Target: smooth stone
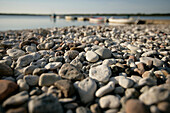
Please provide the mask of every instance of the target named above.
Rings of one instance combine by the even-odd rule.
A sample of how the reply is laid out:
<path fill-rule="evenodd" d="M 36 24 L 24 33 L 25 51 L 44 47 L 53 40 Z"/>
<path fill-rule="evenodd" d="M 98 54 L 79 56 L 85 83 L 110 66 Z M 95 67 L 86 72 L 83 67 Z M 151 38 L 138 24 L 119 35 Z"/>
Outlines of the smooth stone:
<path fill-rule="evenodd" d="M 95 94 L 97 98 L 98 97 L 101 97 L 106 94 L 113 91 L 115 87 L 115 83 L 112 81 L 111 80 L 108 84 L 98 89 Z"/>
<path fill-rule="evenodd" d="M 55 83 L 56 81 L 61 79 L 61 77 L 54 73 L 45 73 L 41 74 L 41 76 L 39 78 L 39 86 L 49 86 Z"/>
<path fill-rule="evenodd" d="M 74 109 L 79 106 L 78 105 L 77 103 L 67 103 L 69 104 L 65 104 L 64 107 L 64 108 L 69 109 Z"/>
<path fill-rule="evenodd" d="M 35 61 L 40 59 L 42 56 L 40 53 L 41 52 L 34 52 L 29 54 L 32 55 Z"/>
<path fill-rule="evenodd" d="M 23 91 L 19 93 L 17 93 L 17 94 L 10 97 L 3 102 L 3 107 L 14 106 L 18 106 L 24 104 L 27 100 L 28 102 L 29 96 L 27 91 Z"/>
<path fill-rule="evenodd" d="M 26 75 L 28 76 L 24 76 L 24 79 L 29 86 L 33 86 L 37 85 L 39 80 L 39 76 L 35 75 Z"/>
<path fill-rule="evenodd" d="M 140 60 L 140 62 L 142 62 L 146 64 L 148 64 L 149 61 L 153 61 L 153 65 L 157 67 L 161 67 L 163 65 L 163 61 L 160 60 L 156 58 L 148 57 L 141 57 Z"/>
<path fill-rule="evenodd" d="M 81 70 L 83 66 L 83 65 L 80 60 L 75 58 L 75 59 L 70 62 L 70 64 L 74 65 L 77 69 Z"/>
<path fill-rule="evenodd" d="M 141 75 L 145 72 L 145 68 L 146 68 L 144 64 L 145 63 L 141 63 L 141 62 L 137 64 L 138 69 L 139 71 L 137 72 Z"/>
<path fill-rule="evenodd" d="M 49 58 L 49 62 L 63 62 L 64 61 L 64 57 L 62 56 L 57 56 L 55 57 Z"/>
<path fill-rule="evenodd" d="M 25 48 L 26 52 L 30 53 L 35 52 L 37 51 L 36 47 L 32 46 L 28 46 Z"/>
<path fill-rule="evenodd" d="M 135 83 L 138 83 L 142 78 L 140 76 L 132 75 L 131 78 Z"/>
<path fill-rule="evenodd" d="M 169 113 L 170 111 L 170 103 L 168 102 L 161 102 L 159 103 L 158 104 L 158 108 L 161 112 L 165 113 Z"/>
<path fill-rule="evenodd" d="M 170 97 L 170 92 L 166 89 L 159 87 L 155 87 L 157 86 L 150 88 L 149 91 L 147 91 L 141 94 L 139 98 L 144 104 L 149 105 L 155 104 L 159 102 L 168 100 Z"/>
<path fill-rule="evenodd" d="M 7 80 L 0 80 L 0 102 L 1 102 L 12 94 L 18 89 L 18 85 L 14 82 Z"/>
<path fill-rule="evenodd" d="M 137 51 L 139 48 L 133 45 L 128 44 L 127 47 L 129 49 L 132 51 Z"/>
<path fill-rule="evenodd" d="M 157 53 L 157 51 L 153 50 L 151 51 L 146 52 L 141 55 L 143 57 L 147 57 L 152 55 L 156 55 Z"/>
<path fill-rule="evenodd" d="M 50 69 L 53 70 L 61 67 L 62 63 L 60 62 L 50 62 L 52 63 L 48 63 L 45 67 L 46 69 Z"/>
<path fill-rule="evenodd" d="M 90 108 L 91 112 L 94 113 L 101 113 L 101 110 L 98 104 L 97 103 L 90 106 Z"/>
<path fill-rule="evenodd" d="M 134 83 L 133 80 L 126 78 L 123 78 L 119 79 L 119 85 L 123 87 L 124 88 L 128 88 L 132 87 Z"/>
<path fill-rule="evenodd" d="M 76 113 L 90 113 L 90 110 L 82 106 L 76 108 Z"/>
<path fill-rule="evenodd" d="M 98 55 L 99 55 L 101 59 L 106 59 L 111 58 L 112 54 L 112 53 L 109 49 L 105 48 L 100 48 L 95 51 Z"/>
<path fill-rule="evenodd" d="M 68 56 L 69 59 L 72 60 L 76 58 L 79 54 L 80 53 L 76 50 L 70 50 L 66 52 L 65 52 L 64 56 Z"/>
<path fill-rule="evenodd" d="M 157 85 L 157 81 L 149 77 L 144 78 L 140 79 L 138 85 L 140 86 L 149 85 L 147 86 L 152 86 Z"/>
<path fill-rule="evenodd" d="M 116 94 L 123 94 L 125 92 L 124 87 L 123 89 L 120 85 L 119 87 L 115 87 L 114 92 Z"/>
<path fill-rule="evenodd" d="M 48 50 L 54 46 L 54 42 L 53 41 L 49 41 L 51 42 L 45 43 L 45 49 Z"/>
<path fill-rule="evenodd" d="M 47 70 L 44 68 L 36 68 L 35 70 L 34 68 L 33 75 L 38 75 L 39 76 Z"/>
<path fill-rule="evenodd" d="M 13 70 L 7 65 L 8 64 L 0 63 L 0 77 L 5 76 L 13 76 Z"/>
<path fill-rule="evenodd" d="M 115 64 L 116 64 L 116 60 L 112 58 L 113 59 L 106 59 L 103 61 L 103 65 L 105 65 L 109 66 Z"/>
<path fill-rule="evenodd" d="M 63 103 L 67 103 L 74 102 L 75 101 L 77 97 L 75 96 L 71 98 L 61 98 L 60 97 L 59 102 L 65 104 Z"/>
<path fill-rule="evenodd" d="M 33 61 L 34 61 L 34 59 L 33 55 L 28 54 L 23 56 L 22 56 L 18 58 L 17 62 L 17 66 L 15 67 L 24 67 L 28 65 Z"/>
<path fill-rule="evenodd" d="M 10 109 L 5 112 L 7 113 L 27 113 L 27 109 L 23 107 L 18 107 L 20 108 L 10 108 Z"/>
<path fill-rule="evenodd" d="M 71 80 L 82 80 L 84 77 L 82 73 L 74 66 L 68 63 L 64 63 L 66 64 L 63 64 L 59 71 L 59 75 L 63 78 L 65 78 Z"/>
<path fill-rule="evenodd" d="M 104 109 L 105 108 L 118 108 L 120 106 L 120 102 L 119 98 L 113 95 L 106 95 L 108 96 L 101 97 L 99 101 L 99 103 L 100 107 Z"/>
<path fill-rule="evenodd" d="M 89 73 L 89 77 L 91 77 L 91 78 L 101 82 L 105 82 L 104 83 L 108 82 L 110 77 L 112 73 L 111 74 L 111 69 L 105 65 L 101 65 L 94 67 L 90 68 Z"/>
<path fill-rule="evenodd" d="M 25 55 L 25 52 L 23 50 L 17 49 L 8 49 L 7 52 L 7 54 L 16 60 L 21 56 Z"/>
<path fill-rule="evenodd" d="M 87 51 L 86 56 L 86 60 L 90 62 L 97 62 L 99 59 L 99 57 L 95 52 L 91 51 Z"/>
<path fill-rule="evenodd" d="M 80 96 L 80 98 L 82 102 L 83 103 L 87 104 L 88 103 L 92 101 L 93 101 L 94 97 L 94 94 L 97 88 L 96 82 L 90 78 L 87 78 L 83 80 L 78 83 L 78 87 L 76 88 L 78 88 L 78 92 Z"/>
<path fill-rule="evenodd" d="M 29 113 L 63 113 L 63 109 L 57 98 L 51 95 L 48 95 L 45 93 L 41 95 L 36 97 L 33 99 L 29 101 L 28 105 L 28 109 Z"/>
<path fill-rule="evenodd" d="M 160 111 L 157 107 L 156 105 L 152 105 L 150 108 L 150 112 L 153 113 L 160 113 Z"/>
<path fill-rule="evenodd" d="M 71 96 L 75 93 L 75 89 L 71 81 L 67 80 L 59 80 L 55 82 L 54 85 L 56 87 L 62 91 L 64 95 L 65 98 L 66 96 L 66 98 Z"/>
<path fill-rule="evenodd" d="M 125 95 L 127 98 L 137 98 L 139 96 L 139 92 L 134 88 L 128 88 L 127 90 L 126 88 Z"/>
<path fill-rule="evenodd" d="M 19 90 L 22 91 L 28 91 L 29 90 L 29 86 L 26 82 L 25 80 L 21 79 L 20 78 L 17 82 L 17 83 L 19 86 Z"/>
<path fill-rule="evenodd" d="M 24 75 L 28 75 L 33 73 L 33 72 L 37 67 L 33 65 L 25 67 L 23 71 Z"/>
<path fill-rule="evenodd" d="M 149 113 L 146 109 L 146 108 L 142 102 L 136 99 L 131 99 L 127 101 L 126 104 L 126 113 Z"/>
<path fill-rule="evenodd" d="M 108 110 L 107 110 L 103 113 L 118 113 L 119 110 L 117 109 L 110 109 Z M 122 113 L 124 112 L 119 112 Z"/>

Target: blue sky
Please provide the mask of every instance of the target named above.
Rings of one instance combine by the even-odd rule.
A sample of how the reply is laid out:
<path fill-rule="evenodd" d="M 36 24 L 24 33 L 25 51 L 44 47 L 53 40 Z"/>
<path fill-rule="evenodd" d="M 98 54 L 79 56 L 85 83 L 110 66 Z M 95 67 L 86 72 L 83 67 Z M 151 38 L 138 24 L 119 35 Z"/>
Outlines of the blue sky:
<path fill-rule="evenodd" d="M 11 13 L 57 13 L 61 14 L 74 13 L 170 13 L 170 0 L 0 0 L 0 12 Z"/>

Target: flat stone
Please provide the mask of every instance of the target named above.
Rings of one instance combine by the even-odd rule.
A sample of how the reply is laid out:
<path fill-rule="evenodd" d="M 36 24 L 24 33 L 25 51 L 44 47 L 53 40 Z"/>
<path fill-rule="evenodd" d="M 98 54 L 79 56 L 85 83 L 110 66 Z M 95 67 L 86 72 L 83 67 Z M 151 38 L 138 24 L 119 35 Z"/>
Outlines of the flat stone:
<path fill-rule="evenodd" d="M 10 97 L 3 102 L 3 107 L 14 106 L 18 106 L 25 103 L 29 98 L 28 92 L 27 91 L 23 91 L 19 93 Z"/>
<path fill-rule="evenodd" d="M 130 49 L 132 51 L 137 51 L 139 48 L 133 45 L 129 44 L 128 43 L 127 48 Z"/>
<path fill-rule="evenodd" d="M 76 50 L 71 50 L 67 51 L 64 55 L 64 56 L 68 56 L 70 60 L 72 60 L 76 58 L 79 54 L 80 53 Z"/>
<path fill-rule="evenodd" d="M 153 87 L 148 90 L 150 91 L 147 91 L 141 94 L 139 98 L 144 104 L 149 105 L 155 104 L 159 102 L 168 100 L 170 97 L 170 92 L 167 90 L 163 88 L 159 87 Z"/>
<path fill-rule="evenodd" d="M 76 113 L 90 113 L 90 110 L 82 106 L 76 108 Z"/>
<path fill-rule="evenodd" d="M 95 97 L 100 97 L 114 90 L 115 86 L 115 83 L 112 81 L 111 80 L 108 84 L 98 89 L 95 94 L 97 96 Z"/>
<path fill-rule="evenodd" d="M 67 103 L 69 104 L 65 104 L 64 107 L 64 108 L 69 109 L 74 109 L 79 106 L 78 105 L 77 103 Z"/>
<path fill-rule="evenodd" d="M 33 99 L 29 101 L 28 105 L 28 109 L 29 113 L 63 113 L 63 109 L 57 98 L 56 98 L 51 95 L 43 94 L 39 96 L 38 96 Z"/>
<path fill-rule="evenodd" d="M 105 48 L 100 48 L 95 51 L 98 55 L 99 55 L 101 59 L 106 59 L 111 58 L 112 54 L 112 53 L 109 49 Z"/>
<path fill-rule="evenodd" d="M 12 94 L 18 89 L 18 85 L 14 82 L 7 80 L 0 80 L 0 102 L 1 102 Z"/>
<path fill-rule="evenodd" d="M 56 81 L 61 79 L 61 77 L 54 73 L 45 73 L 41 74 L 41 76 L 39 78 L 39 86 L 49 86 L 55 83 Z"/>
<path fill-rule="evenodd" d="M 149 77 L 144 78 L 140 79 L 138 85 L 142 86 L 146 85 L 151 86 L 157 85 L 157 81 Z"/>
<path fill-rule="evenodd" d="M 71 81 L 67 80 L 59 80 L 55 82 L 54 85 L 56 87 L 62 91 L 64 95 L 64 97 L 67 97 L 65 98 L 72 96 L 75 92 L 74 86 L 73 85 Z"/>
<path fill-rule="evenodd" d="M 58 68 L 61 67 L 62 63 L 60 62 L 50 62 L 52 63 L 48 63 L 45 67 L 47 69 L 53 70 Z"/>
<path fill-rule="evenodd" d="M 170 109 L 170 103 L 166 102 L 161 102 L 159 103 L 158 104 L 158 108 L 161 112 L 165 113 L 169 113 Z"/>
<path fill-rule="evenodd" d="M 27 109 L 23 107 L 18 107 L 20 108 L 13 108 L 9 109 L 6 113 L 27 113 Z"/>
<path fill-rule="evenodd" d="M 128 88 L 132 87 L 134 83 L 131 79 L 125 78 L 120 78 L 119 81 L 119 85 L 123 87 L 124 88 Z"/>
<path fill-rule="evenodd" d="M 94 94 L 97 88 L 97 86 L 95 82 L 95 81 L 90 78 L 87 78 L 83 80 L 78 83 L 78 87 L 76 88 L 78 88 L 78 92 L 80 96 L 81 101 L 86 104 L 87 103 L 91 102 L 91 100 L 92 102 L 94 98 Z"/>
<path fill-rule="evenodd" d="M 22 56 L 18 58 L 17 62 L 17 66 L 15 67 L 24 67 L 28 65 L 33 61 L 34 61 L 34 59 L 33 55 L 28 54 L 23 56 Z"/>
<path fill-rule="evenodd" d="M 156 55 L 157 53 L 157 51 L 153 50 L 151 51 L 146 52 L 141 55 L 143 57 L 147 57 L 152 55 Z"/>
<path fill-rule="evenodd" d="M 157 67 L 161 67 L 163 65 L 163 61 L 160 60 L 156 58 L 148 57 L 141 57 L 140 60 L 140 62 L 142 62 L 146 64 L 148 64 L 149 61 L 153 61 L 153 65 Z"/>
<path fill-rule="evenodd" d="M 120 87 L 116 87 L 114 90 L 114 93 L 117 94 L 123 94 L 125 91 L 123 87 L 119 86 Z"/>
<path fill-rule="evenodd" d="M 127 98 L 138 98 L 139 94 L 139 92 L 134 88 L 128 88 L 127 90 L 126 88 L 125 95 Z"/>
<path fill-rule="evenodd" d="M 24 76 L 24 79 L 29 86 L 33 86 L 37 85 L 39 80 L 39 76 L 35 75 L 26 75 L 28 76 Z"/>
<path fill-rule="evenodd" d="M 24 68 L 23 73 L 26 75 L 32 74 L 33 72 L 37 67 L 33 65 L 29 66 L 28 66 Z"/>
<path fill-rule="evenodd" d="M 99 103 L 100 107 L 104 109 L 105 108 L 118 108 L 120 106 L 120 102 L 119 98 L 113 95 L 106 95 L 108 96 L 101 97 L 99 101 Z"/>
<path fill-rule="evenodd" d="M 143 103 L 140 101 L 136 99 L 131 99 L 127 101 L 126 104 L 126 113 L 149 113 L 146 109 Z"/>
<path fill-rule="evenodd" d="M 7 54 L 16 60 L 21 56 L 25 55 L 25 52 L 23 50 L 17 49 L 8 49 L 7 52 Z"/>
<path fill-rule="evenodd" d="M 98 81 L 106 83 L 107 82 L 108 82 L 111 75 L 112 74 L 110 68 L 105 65 L 101 65 L 94 67 L 90 68 L 89 73 L 89 77 L 90 77 Z"/>
<path fill-rule="evenodd" d="M 70 64 L 74 65 L 77 69 L 81 70 L 83 66 L 83 65 L 80 60 L 75 58 L 75 59 L 70 62 Z"/>
<path fill-rule="evenodd" d="M 36 68 L 35 70 L 34 68 L 33 75 L 38 75 L 39 76 L 47 70 L 48 69 L 42 68 Z"/>
<path fill-rule="evenodd" d="M 144 63 L 138 63 L 137 66 L 139 70 L 138 72 L 141 76 L 145 71 L 145 67 Z"/>
<path fill-rule="evenodd" d="M 63 64 L 59 71 L 59 75 L 63 78 L 65 78 L 71 80 L 82 80 L 84 77 L 82 73 L 74 66 L 68 63 L 64 63 L 66 64 Z"/>
<path fill-rule="evenodd" d="M 37 51 L 36 47 L 32 46 L 28 46 L 25 48 L 26 52 L 30 53 L 35 52 Z"/>
<path fill-rule="evenodd" d="M 17 83 L 19 86 L 19 90 L 22 91 L 28 91 L 29 90 L 29 86 L 26 82 L 25 80 L 21 79 L 20 78 L 17 82 Z"/>
<path fill-rule="evenodd" d="M 13 75 L 13 71 L 8 65 L 4 63 L 0 63 L 0 77 L 3 76 L 12 76 Z"/>
<path fill-rule="evenodd" d="M 90 62 L 97 62 L 99 59 L 99 57 L 95 52 L 91 51 L 87 51 L 86 56 L 86 60 Z"/>

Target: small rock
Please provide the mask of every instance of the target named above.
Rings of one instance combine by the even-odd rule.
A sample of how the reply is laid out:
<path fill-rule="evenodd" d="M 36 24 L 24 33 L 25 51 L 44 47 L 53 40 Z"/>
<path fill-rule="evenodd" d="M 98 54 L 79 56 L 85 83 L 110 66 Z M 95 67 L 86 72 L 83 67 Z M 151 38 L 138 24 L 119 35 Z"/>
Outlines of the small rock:
<path fill-rule="evenodd" d="M 23 73 L 26 75 L 32 74 L 33 72 L 37 67 L 33 65 L 29 66 L 28 66 L 24 68 Z"/>
<path fill-rule="evenodd" d="M 69 79 L 72 80 L 82 80 L 84 77 L 82 73 L 74 66 L 68 63 L 64 63 L 66 64 L 63 64 L 59 71 L 59 75 L 63 78 Z"/>
<path fill-rule="evenodd" d="M 0 102 L 1 102 L 13 93 L 18 89 L 18 85 L 14 82 L 7 80 L 0 80 Z"/>
<path fill-rule="evenodd" d="M 22 79 L 19 79 L 17 82 L 17 83 L 19 86 L 19 90 L 22 91 L 28 91 L 29 89 L 29 85 L 26 83 L 27 82 Z"/>
<path fill-rule="evenodd" d="M 114 90 L 114 93 L 117 94 L 123 94 L 124 92 L 124 87 L 123 89 L 120 85 L 118 88 L 117 86 Z"/>
<path fill-rule="evenodd" d="M 70 60 L 72 60 L 78 56 L 79 54 L 79 52 L 75 50 L 71 50 L 67 51 L 64 55 L 64 56 L 68 56 Z"/>
<path fill-rule="evenodd" d="M 140 95 L 139 99 L 145 104 L 148 105 L 154 104 L 159 102 L 168 100 L 170 97 L 170 92 L 167 90 L 163 88 L 157 87 L 156 86 L 151 88 L 150 87 L 149 91 L 147 91 Z"/>
<path fill-rule="evenodd" d="M 62 63 L 60 62 L 51 62 L 53 63 L 49 63 L 44 67 L 47 69 L 54 70 L 60 67 L 61 67 Z"/>
<path fill-rule="evenodd" d="M 71 81 L 67 80 L 59 80 L 57 81 L 56 81 L 54 85 L 63 92 L 65 98 L 66 96 L 66 98 L 72 96 L 75 92 L 75 90 L 73 84 L 72 85 Z"/>
<path fill-rule="evenodd" d="M 32 46 L 27 46 L 25 49 L 27 52 L 28 53 L 36 52 L 37 51 L 36 47 Z"/>
<path fill-rule="evenodd" d="M 18 106 L 25 103 L 29 98 L 28 92 L 27 91 L 23 91 L 19 93 L 10 97 L 3 102 L 3 107 L 14 106 Z"/>
<path fill-rule="evenodd" d="M 100 107 L 104 109 L 105 108 L 118 108 L 120 106 L 120 102 L 119 98 L 113 95 L 106 95 L 108 96 L 101 97 L 99 101 L 99 103 Z"/>
<path fill-rule="evenodd" d="M 153 50 L 154 51 L 149 51 L 142 54 L 141 56 L 144 57 L 148 57 L 152 55 L 156 55 L 157 53 L 157 51 Z"/>
<path fill-rule="evenodd" d="M 33 61 L 34 61 L 34 59 L 33 55 L 27 54 L 29 55 L 25 55 L 18 58 L 17 62 L 17 66 L 15 67 L 24 67 L 28 65 Z"/>
<path fill-rule="evenodd" d="M 13 60 L 16 60 L 21 56 L 25 55 L 25 52 L 23 50 L 17 49 L 8 49 L 7 52 L 7 54 L 13 58 L 15 59 Z"/>
<path fill-rule="evenodd" d="M 69 109 L 74 109 L 79 106 L 78 105 L 77 103 L 67 103 L 69 104 L 65 104 L 64 107 L 64 108 Z"/>
<path fill-rule="evenodd" d="M 63 113 L 63 109 L 61 105 L 58 101 L 59 100 L 51 95 L 43 94 L 39 96 L 38 96 L 33 99 L 29 101 L 28 106 L 29 113 Z"/>
<path fill-rule="evenodd" d="M 95 82 L 95 81 L 90 78 L 87 78 L 83 80 L 78 83 L 78 92 L 80 96 L 82 102 L 86 104 L 87 103 L 91 102 L 94 98 L 94 94 L 97 88 L 97 86 Z"/>
<path fill-rule="evenodd" d="M 143 103 L 140 101 L 136 99 L 131 99 L 127 101 L 126 104 L 126 113 L 149 113 L 146 109 Z"/>
<path fill-rule="evenodd" d="M 90 68 L 89 72 L 89 76 L 94 79 L 98 81 L 106 83 L 106 81 L 107 83 L 112 73 L 111 72 L 110 68 L 105 65 L 100 65 L 95 67 Z"/>
<path fill-rule="evenodd" d="M 87 51 L 86 56 L 86 60 L 90 62 L 97 62 L 99 59 L 99 57 L 95 52 L 91 51 Z"/>
<path fill-rule="evenodd" d="M 119 79 L 119 85 L 123 87 L 124 88 L 128 88 L 132 87 L 134 83 L 131 79 L 126 78 L 123 78 Z"/>
<path fill-rule="evenodd" d="M 80 106 L 82 107 L 77 107 L 76 109 L 76 113 L 90 113 L 90 109 L 89 111 L 87 108 Z"/>
<path fill-rule="evenodd" d="M 114 90 L 115 86 L 115 83 L 112 81 L 111 80 L 108 84 L 98 89 L 95 94 L 97 96 L 95 97 L 100 97 Z"/>
<path fill-rule="evenodd" d="M 47 70 L 44 68 L 36 68 L 35 70 L 34 68 L 33 75 L 38 75 L 39 76 Z"/>
<path fill-rule="evenodd" d="M 105 48 L 100 48 L 95 51 L 98 55 L 99 55 L 101 59 L 104 59 L 111 58 L 112 54 L 112 53 L 109 49 Z"/>
<path fill-rule="evenodd" d="M 169 113 L 170 109 L 170 103 L 166 102 L 161 102 L 159 103 L 158 104 L 158 108 L 161 112 L 165 113 Z"/>
<path fill-rule="evenodd" d="M 127 90 L 126 88 L 125 95 L 127 98 L 137 98 L 139 96 L 139 92 L 134 88 L 128 88 Z"/>
<path fill-rule="evenodd" d="M 101 110 L 98 104 L 94 104 L 90 106 L 90 109 L 92 113 L 101 113 Z"/>
<path fill-rule="evenodd" d="M 146 57 L 141 57 L 140 60 L 140 62 L 144 62 L 142 63 L 148 64 L 149 61 L 153 61 L 153 65 L 157 67 L 161 67 L 163 64 L 164 63 L 160 60 L 156 58 Z"/>
<path fill-rule="evenodd" d="M 56 81 L 61 79 L 60 76 L 56 75 L 58 74 L 52 73 L 45 73 L 41 74 L 41 76 L 39 78 L 39 86 L 49 86 L 55 83 Z"/>
<path fill-rule="evenodd" d="M 32 75 L 26 75 L 28 76 L 24 76 L 24 79 L 29 86 L 33 86 L 37 85 L 39 80 L 39 76 L 35 75 L 34 76 Z"/>
<path fill-rule="evenodd" d="M 83 65 L 80 60 L 75 58 L 76 59 L 72 60 L 70 64 L 74 65 L 78 70 L 81 70 L 83 66 Z"/>
<path fill-rule="evenodd" d="M 23 107 L 18 107 L 20 108 L 13 108 L 9 109 L 6 113 L 27 113 L 27 109 Z"/>
<path fill-rule="evenodd" d="M 0 77 L 5 76 L 13 76 L 13 70 L 7 65 L 3 63 L 0 63 Z"/>

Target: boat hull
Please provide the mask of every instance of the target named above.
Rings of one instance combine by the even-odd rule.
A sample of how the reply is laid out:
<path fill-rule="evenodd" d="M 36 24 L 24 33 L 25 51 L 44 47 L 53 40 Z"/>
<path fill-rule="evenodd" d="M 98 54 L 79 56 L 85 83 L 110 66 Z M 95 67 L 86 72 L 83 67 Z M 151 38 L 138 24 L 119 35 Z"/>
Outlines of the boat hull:
<path fill-rule="evenodd" d="M 109 22 L 112 23 L 126 24 L 133 24 L 137 22 L 137 20 L 135 19 L 119 19 L 109 18 Z"/>

